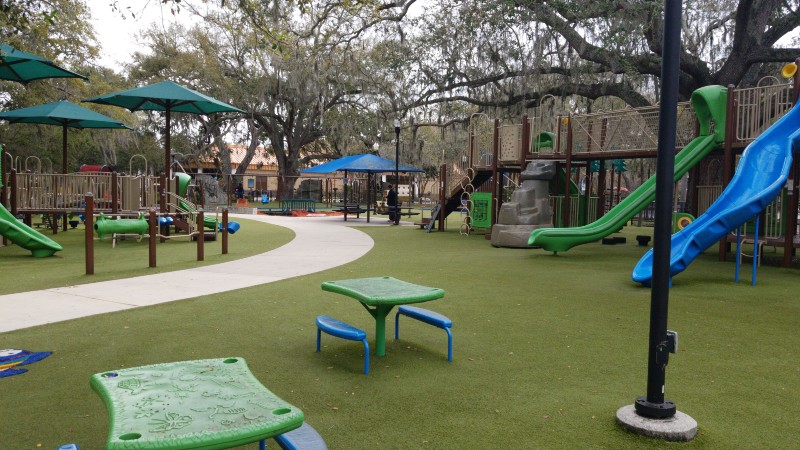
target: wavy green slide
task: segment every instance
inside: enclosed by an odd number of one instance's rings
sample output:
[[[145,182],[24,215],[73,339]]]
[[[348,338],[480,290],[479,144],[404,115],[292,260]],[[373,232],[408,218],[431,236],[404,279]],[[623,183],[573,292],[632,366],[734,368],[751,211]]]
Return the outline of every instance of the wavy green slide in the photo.
[[[597,241],[619,230],[640,211],[648,206],[655,198],[655,176],[653,176],[601,218],[594,222],[585,226],[569,228],[542,228],[532,231],[527,245],[555,252],[568,250],[574,246]],[[726,104],[726,88],[719,86],[709,86],[699,89],[692,94],[692,105],[700,123],[700,136],[694,139],[675,156],[674,178],[676,181],[701,160],[724,140],[724,131]],[[712,119],[716,125],[713,133],[711,129]]]
[[[31,251],[33,256],[39,258],[51,256],[56,252],[63,250],[61,245],[26,225],[15,217],[0,203],[0,235],[5,237],[15,244],[27,250]],[[2,171],[2,158],[0,158],[0,171]],[[0,144],[0,156],[4,153]],[[0,178],[0,187],[2,187],[2,178]]]
[[[45,257],[52,256],[54,253],[63,249],[61,245],[26,225],[17,219],[4,207],[0,204],[0,235],[7,237],[13,243],[27,250],[31,250],[33,257]]]

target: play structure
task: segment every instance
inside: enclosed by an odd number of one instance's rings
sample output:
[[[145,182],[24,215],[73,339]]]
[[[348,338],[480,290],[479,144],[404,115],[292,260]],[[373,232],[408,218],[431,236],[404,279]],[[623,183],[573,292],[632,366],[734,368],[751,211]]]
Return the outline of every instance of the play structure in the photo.
[[[528,241],[529,246],[540,247],[549,251],[566,251],[574,246],[597,241],[619,230],[638,213],[652,203],[655,198],[656,177],[652,176],[644,183],[600,218],[592,223],[581,227],[539,229],[532,232]],[[725,123],[726,101],[726,89],[719,86],[710,86],[696,90],[693,94],[691,102],[698,119],[700,130],[699,135],[688,143],[675,157],[674,177],[676,182],[724,140],[724,128],[718,127],[712,132],[712,123]]]
[[[66,231],[68,222],[73,229],[86,218],[87,198],[91,198],[91,209],[94,216],[92,228],[100,239],[110,236],[114,246],[117,237],[132,236],[138,239],[149,234],[145,211],[156,210],[159,215],[159,239],[182,237],[196,239],[201,230],[206,229],[205,240],[214,240],[222,225],[217,212],[205,213],[202,225],[196,224],[202,207],[187,199],[203,188],[193,184],[190,174],[178,172],[173,178],[148,176],[146,168],[133,176],[108,171],[102,166],[81,166],[82,172],[67,174],[41,173],[41,162],[23,173],[18,170],[19,166],[7,152],[0,152],[4,166],[0,164],[0,188],[0,230],[4,243],[9,242],[31,251],[33,257],[47,257],[62,249],[61,245],[32,227],[33,217],[41,217],[41,222],[55,234],[60,230]],[[236,222],[228,222],[226,228],[227,234],[234,234],[241,226]]]
[[[599,241],[616,232],[633,220],[641,224],[652,221],[651,209],[655,194],[655,178],[636,173],[645,182],[630,191],[621,183],[627,163],[656,158],[659,110],[657,106],[580,114],[558,113],[537,108],[531,117],[524,115],[520,123],[497,119],[491,120],[484,114],[474,115],[471,120],[466,155],[440,166],[441,192],[434,219],[443,232],[445,218],[465,205],[475,211],[472,199],[476,194],[489,194],[490,227],[496,227],[503,204],[513,200],[513,192],[522,185],[520,175],[530,161],[553,161],[556,165],[556,174],[550,186],[550,199],[553,212],[553,228],[539,228],[530,234],[529,244],[550,251],[565,251],[577,245]],[[720,241],[720,260],[724,260],[737,240],[735,229],[743,221],[738,245],[768,245],[783,251],[783,265],[789,267],[800,243],[797,221],[800,164],[786,155],[788,147],[775,149],[781,139],[787,147],[797,126],[796,112],[790,112],[797,99],[799,78],[795,70],[783,70],[782,75],[793,78],[787,82],[774,77],[765,77],[754,87],[745,88],[709,86],[694,91],[690,102],[679,103],[677,113],[675,181],[684,183],[686,195],[674,208],[673,228],[690,247],[703,246],[695,254]],[[694,234],[702,228],[715,230],[701,241]],[[772,150],[741,152],[758,138],[755,148],[767,147]],[[739,212],[739,203],[750,203],[753,196],[758,196],[758,206],[752,205]],[[748,217],[730,220],[731,208]],[[783,164],[777,170],[769,158],[775,158]],[[761,224],[756,235],[755,216],[759,216]],[[738,204],[721,207],[718,200]],[[742,158],[735,175],[734,168],[737,158]],[[731,190],[722,195],[728,184],[734,184]],[[772,164],[761,170],[755,164]]]
[[[19,220],[0,203],[0,235],[23,248],[31,251],[32,255],[38,258],[52,256],[55,252],[63,250],[61,245],[49,238],[45,236]],[[0,187],[5,193],[4,177],[0,176]],[[2,158],[0,158],[0,174],[4,173],[2,169]],[[4,153],[0,145],[0,157]]]
[[[793,149],[800,143],[800,107],[796,106],[763,133],[746,148],[740,159],[735,175],[716,201],[706,210],[704,214],[672,236],[671,245],[670,274],[673,276],[683,271],[703,251],[752,218],[758,216],[779,195],[785,184],[791,170]],[[641,259],[633,270],[632,278],[635,282],[649,284],[652,278],[653,253],[651,248]]]
[[[168,207],[176,211],[172,214],[162,214],[158,219],[159,228],[164,232],[157,237],[164,239],[185,237],[194,238],[201,232],[207,233],[204,239],[215,240],[217,231],[222,231],[217,215],[204,215],[202,226],[198,223],[199,213],[198,206],[186,199],[192,179],[189,174],[181,172],[175,173],[176,193],[168,192]],[[101,212],[94,223],[94,229],[101,240],[108,236],[134,236],[139,239],[148,234],[148,222],[144,213],[140,212],[136,218],[118,218],[113,220]],[[231,221],[227,225],[227,233],[234,234],[240,227],[240,223]],[[174,227],[177,233],[173,235],[169,232],[170,227]],[[210,233],[204,231],[210,229]]]

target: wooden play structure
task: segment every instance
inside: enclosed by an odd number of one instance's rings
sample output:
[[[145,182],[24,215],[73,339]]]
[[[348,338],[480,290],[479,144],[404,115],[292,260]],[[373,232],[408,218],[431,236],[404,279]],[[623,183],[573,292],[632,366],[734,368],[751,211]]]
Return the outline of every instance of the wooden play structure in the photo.
[[[500,207],[517,184],[520,173],[531,160],[554,160],[560,174],[552,183],[551,190],[555,227],[573,227],[587,224],[601,217],[624,196],[619,165],[631,160],[656,157],[658,129],[658,106],[581,114],[558,113],[540,114],[537,109],[532,116],[524,116],[516,123],[505,123],[481,113],[471,116],[466,161],[458,160],[441,166],[438,228],[444,231],[444,220],[449,214],[466,210],[462,234],[495,225]],[[738,88],[728,85],[724,123],[711,123],[711,133],[724,126],[724,141],[688,171],[687,212],[697,217],[709,207],[732,178],[737,159],[746,146],[789,111],[797,102],[800,79],[795,69],[788,81],[774,77],[763,78],[756,87]],[[800,160],[794,159],[789,180],[781,195],[762,213],[759,240],[765,245],[783,249],[785,266],[789,266],[800,242],[798,227],[798,189],[800,185]],[[677,153],[699,134],[699,125],[691,103],[685,102],[678,105]],[[489,201],[483,201],[489,224],[477,228],[471,215],[477,210],[474,199],[476,193],[487,193]],[[731,234],[720,247],[720,258],[724,259],[736,237]]]

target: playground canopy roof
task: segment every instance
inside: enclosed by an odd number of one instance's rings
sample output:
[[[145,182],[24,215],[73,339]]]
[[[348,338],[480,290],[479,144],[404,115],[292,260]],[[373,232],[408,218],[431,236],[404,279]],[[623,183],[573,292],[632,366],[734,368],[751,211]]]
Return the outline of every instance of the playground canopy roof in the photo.
[[[302,174],[324,174],[333,173],[338,171],[372,173],[395,172],[395,162],[372,154],[360,154],[347,156],[331,161],[327,162],[311,168],[300,170]],[[405,164],[399,164],[398,172],[424,172],[424,170]]]
[[[90,98],[82,101],[123,107],[132,111],[149,110],[166,112],[165,155],[165,170],[168,175],[171,167],[170,118],[172,112],[179,112],[197,114],[210,114],[222,112],[246,112],[240,109],[168,80],[158,83]]]
[[[67,127],[80,129],[89,128],[130,129],[122,123],[101,114],[74,104],[68,101],[63,100],[57,102],[34,106],[0,113],[0,119],[8,120],[11,124],[22,123],[56,125],[62,127],[62,173],[67,173]]]
[[[77,78],[88,79],[84,76],[70,71],[58,66],[51,61],[36,55],[22,51],[4,43],[0,43],[0,79],[9,80],[24,83],[38,79],[51,78]]]

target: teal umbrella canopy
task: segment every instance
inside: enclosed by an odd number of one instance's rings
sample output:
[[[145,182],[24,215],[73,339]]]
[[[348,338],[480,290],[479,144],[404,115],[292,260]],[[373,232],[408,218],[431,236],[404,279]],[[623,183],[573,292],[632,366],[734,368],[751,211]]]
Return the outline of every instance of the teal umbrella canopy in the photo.
[[[246,112],[235,107],[168,80],[154,84],[95,97],[84,100],[86,102],[118,106],[134,111],[166,111],[165,158],[165,171],[169,176],[171,163],[170,150],[170,122],[171,112],[180,112],[196,114],[209,114],[223,112]]]
[[[0,113],[0,119],[4,119],[12,123],[25,123],[59,125],[74,128],[128,128],[123,123],[106,116],[67,101],[62,100],[57,102],[14,110]]]
[[[195,114],[209,114],[221,112],[245,112],[240,109],[170,81],[164,81],[158,83],[86,99],[83,101],[117,106],[126,108],[132,111],[147,110],[190,113]]]
[[[58,66],[51,61],[30,53],[24,52],[4,43],[0,43],[0,79],[9,80],[24,83],[35,80],[49,78],[80,78],[86,80],[86,77]]]
[[[124,124],[106,116],[66,101],[60,101],[52,103],[19,109],[0,113],[0,119],[8,120],[11,124],[22,123],[57,125],[62,127],[62,172],[66,173],[67,128],[92,128],[129,129]]]

